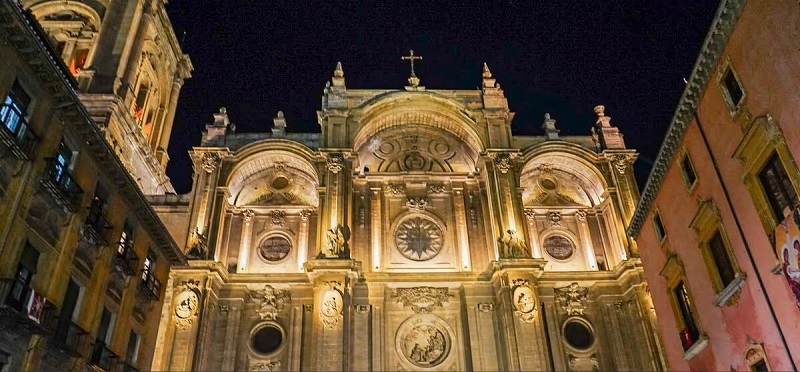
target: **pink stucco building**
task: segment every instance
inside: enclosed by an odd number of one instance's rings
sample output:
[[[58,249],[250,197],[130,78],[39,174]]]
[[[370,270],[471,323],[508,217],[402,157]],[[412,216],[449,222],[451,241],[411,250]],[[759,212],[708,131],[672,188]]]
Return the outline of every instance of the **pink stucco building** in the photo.
[[[667,133],[628,232],[637,243],[650,287],[670,370],[735,370],[739,371],[796,370],[800,364],[800,310],[798,306],[800,249],[793,249],[800,214],[794,217],[791,210],[798,206],[800,143],[800,3],[795,0],[750,1],[722,0]]]

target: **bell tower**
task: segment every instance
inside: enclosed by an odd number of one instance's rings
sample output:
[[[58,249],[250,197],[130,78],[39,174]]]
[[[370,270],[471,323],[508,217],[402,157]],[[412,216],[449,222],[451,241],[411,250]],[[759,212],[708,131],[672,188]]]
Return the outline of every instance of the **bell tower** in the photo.
[[[144,193],[148,195],[174,193],[174,189],[165,171],[169,158],[167,152],[178,99],[184,80],[190,77],[193,69],[189,56],[183,53],[166,12],[164,0],[113,0],[102,2],[79,0],[23,0],[23,4],[37,19],[49,37],[53,47],[62,58],[68,70],[77,81],[81,99],[95,121],[105,132],[106,139],[137,182]]]

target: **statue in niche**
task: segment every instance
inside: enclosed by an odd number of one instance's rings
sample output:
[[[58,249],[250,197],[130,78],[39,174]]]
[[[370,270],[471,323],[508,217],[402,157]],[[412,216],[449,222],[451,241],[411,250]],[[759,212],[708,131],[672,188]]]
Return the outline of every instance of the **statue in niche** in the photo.
[[[516,231],[512,230],[507,230],[506,235],[498,240],[500,247],[500,254],[501,258],[530,258],[527,248],[522,238],[521,238],[516,235]]]
[[[349,259],[349,253],[348,242],[350,235],[349,229],[341,225],[337,225],[336,229],[331,229],[326,232],[326,237],[328,241],[328,245],[327,250],[321,251],[317,258],[320,259]]]

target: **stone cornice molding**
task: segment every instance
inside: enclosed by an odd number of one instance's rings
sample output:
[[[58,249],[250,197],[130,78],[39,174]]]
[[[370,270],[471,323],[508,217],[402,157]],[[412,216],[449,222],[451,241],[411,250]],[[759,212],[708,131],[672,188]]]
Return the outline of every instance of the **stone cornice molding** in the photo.
[[[654,164],[627,232],[630,237],[637,238],[646,217],[650,210],[664,180],[668,168],[678,151],[678,147],[693,116],[702,93],[709,84],[737,20],[746,0],[723,0],[720,5],[704,42],[685,89],[682,95]]]
[[[124,199],[141,224],[147,227],[154,245],[158,247],[160,253],[167,257],[173,265],[186,265],[186,260],[163,223],[150,205],[134,180],[111,148],[90,114],[79,98],[75,88],[77,85],[74,79],[66,73],[66,68],[43,37],[44,33],[30,15],[12,0],[0,0],[0,18],[6,26],[4,31],[10,44],[17,49],[36,76],[48,90],[54,100],[53,109],[66,127],[66,131],[75,136],[84,144],[81,149],[90,155],[97,164],[98,168],[106,170],[103,175],[106,182],[113,185]]]

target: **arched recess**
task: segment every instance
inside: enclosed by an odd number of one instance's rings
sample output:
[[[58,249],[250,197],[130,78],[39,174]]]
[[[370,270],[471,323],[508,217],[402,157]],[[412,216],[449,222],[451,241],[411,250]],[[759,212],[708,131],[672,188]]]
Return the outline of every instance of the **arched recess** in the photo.
[[[355,149],[358,154],[359,166],[372,172],[401,172],[416,171],[427,172],[468,173],[474,172],[480,155],[461,138],[448,131],[444,131],[418,124],[411,123],[407,126],[386,128],[377,133],[367,142],[360,147]]]
[[[570,206],[588,208],[600,205],[607,197],[607,182],[592,161],[597,159],[597,155],[577,145],[560,142],[556,144],[543,144],[527,150],[523,154],[523,161],[524,165],[520,173],[520,186],[524,189],[522,197],[524,205],[560,206]]]
[[[316,208],[319,202],[316,188],[319,183],[318,173],[312,163],[312,155],[310,151],[298,144],[283,140],[264,140],[247,146],[239,150],[235,156],[236,163],[229,175],[226,182],[230,195],[229,204],[239,207],[254,205],[300,205]]]
[[[50,38],[54,49],[59,53],[72,74],[76,75],[91,64],[98,33],[101,28],[102,18],[96,9],[84,3],[75,1],[49,1],[32,6],[30,9]]]
[[[366,148],[374,149],[381,144],[377,142],[375,134],[391,128],[401,127],[410,129],[412,125],[430,129],[446,131],[466,144],[472,153],[478,154],[483,152],[484,148],[482,137],[476,129],[477,125],[466,107],[448,98],[432,92],[391,92],[372,99],[366,102],[353,112],[353,116],[357,118],[355,123],[351,127],[351,136],[353,140],[353,147],[356,151]]]

